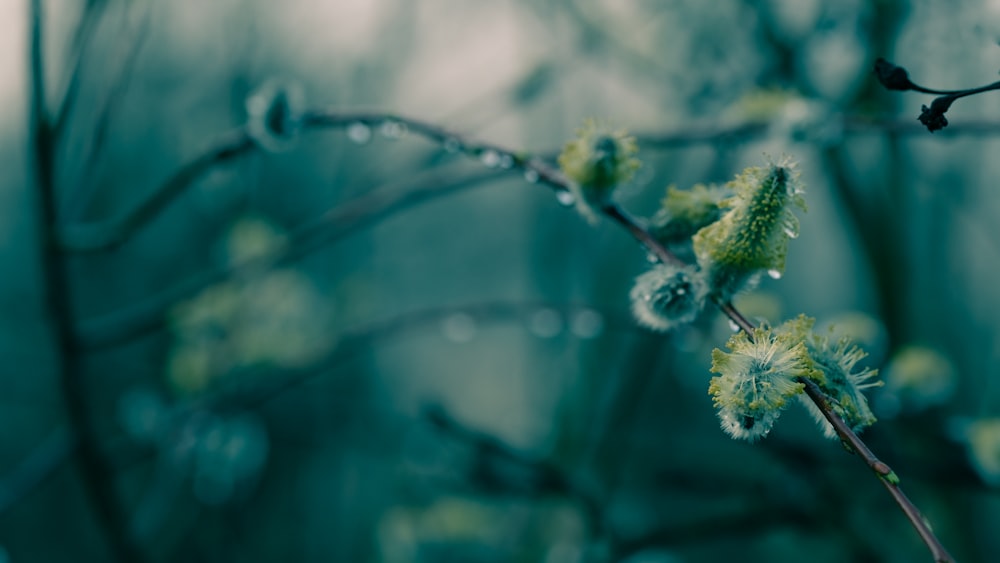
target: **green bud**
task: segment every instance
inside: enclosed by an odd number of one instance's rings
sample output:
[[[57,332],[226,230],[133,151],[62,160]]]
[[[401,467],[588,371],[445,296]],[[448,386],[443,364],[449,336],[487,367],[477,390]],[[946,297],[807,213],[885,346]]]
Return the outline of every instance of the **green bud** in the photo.
[[[694,250],[699,265],[707,274],[711,292],[725,301],[734,294],[755,281],[761,272],[767,271],[771,276],[778,277],[783,273],[789,238],[798,237],[798,221],[792,210],[793,206],[806,210],[796,173],[790,165],[773,163],[765,168],[749,168],[728,184],[734,195],[721,202],[721,207],[726,210],[719,220],[699,230],[693,238]]]
[[[679,190],[674,186],[668,187],[666,195],[662,201],[661,208],[652,219],[651,232],[656,238],[682,260],[691,262],[695,259],[691,238],[701,229],[720,219],[722,212],[720,205],[724,198],[732,194],[723,186],[698,184],[687,190]]]
[[[845,336],[832,342],[829,335],[818,335],[812,332],[814,319],[802,315],[784,325],[791,336],[804,342],[813,369],[817,372],[816,383],[827,398],[831,409],[842,418],[853,431],[857,432],[873,424],[876,420],[863,393],[864,389],[882,385],[881,381],[870,381],[877,376],[877,370],[867,368],[857,369],[857,363],[868,355]],[[802,403],[822,428],[826,437],[833,439],[837,437],[836,431],[816,405],[809,398],[799,397]]]
[[[577,132],[576,138],[567,143],[558,160],[561,170],[570,181],[570,188],[575,198],[578,210],[591,222],[595,222],[601,207],[609,203],[614,189],[620,184],[629,180],[639,166],[639,162],[634,156],[637,152],[636,140],[623,130],[613,131],[606,127],[598,125],[594,120],[588,120]]]
[[[630,295],[632,310],[638,322],[645,327],[658,331],[668,331],[693,321],[703,309],[707,292],[707,287],[701,274],[691,267],[684,267],[669,264],[654,266],[652,269],[637,277]]]
[[[766,327],[754,329],[752,339],[744,332],[734,334],[727,343],[730,353],[715,349],[712,354],[712,372],[719,374],[710,381],[709,391],[718,409],[722,427],[733,438],[754,441],[767,435],[789,400],[802,392],[805,386],[798,378],[815,376],[803,342],[783,326],[775,330]]]

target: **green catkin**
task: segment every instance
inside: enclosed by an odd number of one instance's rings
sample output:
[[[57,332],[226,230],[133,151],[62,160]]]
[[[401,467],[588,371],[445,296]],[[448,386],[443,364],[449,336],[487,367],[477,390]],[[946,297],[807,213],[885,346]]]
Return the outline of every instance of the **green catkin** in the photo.
[[[635,139],[622,130],[613,130],[592,120],[587,120],[581,128],[577,130],[575,138],[567,143],[558,159],[561,170],[570,182],[569,187],[575,199],[578,211],[591,223],[595,223],[602,207],[610,203],[612,195],[617,186],[631,179],[640,164],[634,156],[638,151]]]
[[[744,332],[734,334],[727,343],[728,353],[718,349],[713,350],[711,371],[720,374],[711,380],[709,388],[724,431],[734,438],[754,441],[767,435],[790,399],[802,393],[804,386],[799,377],[815,378],[819,376],[812,368],[804,343],[783,326],[776,329],[765,327],[754,329],[752,338]]]
[[[638,276],[630,293],[631,307],[636,320],[642,325],[652,330],[661,331],[668,331],[693,321],[703,309],[707,292],[707,287],[701,274],[693,267],[668,264],[661,264]]]
[[[789,238],[798,237],[798,222],[792,208],[806,209],[797,176],[790,164],[772,164],[765,168],[749,168],[728,184],[734,195],[721,202],[721,207],[726,210],[719,220],[699,230],[693,237],[694,252],[700,268],[705,271],[712,295],[726,302],[736,293],[754,282],[765,271],[777,277],[783,273]]]

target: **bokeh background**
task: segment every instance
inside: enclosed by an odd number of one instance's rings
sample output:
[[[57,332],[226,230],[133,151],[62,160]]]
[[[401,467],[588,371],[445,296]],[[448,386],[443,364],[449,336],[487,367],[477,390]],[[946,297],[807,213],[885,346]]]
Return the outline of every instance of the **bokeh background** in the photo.
[[[644,332],[629,317],[631,279],[648,267],[646,252],[608,220],[591,226],[532,179],[419,138],[396,123],[357,123],[270,139],[204,166],[112,248],[58,254],[44,244],[31,101],[30,1],[0,2],[0,256],[0,562],[116,561],[493,562],[930,561],[920,539],[866,466],[820,432],[801,407],[787,410],[767,440],[737,444],[721,431],[708,394],[710,354],[732,331],[715,312],[673,335]],[[798,160],[810,209],[789,252],[787,273],[738,299],[747,315],[776,322],[804,313],[862,342],[887,384],[870,395],[880,421],[863,436],[899,474],[907,491],[960,562],[1000,561],[1000,331],[998,96],[990,93],[956,102],[947,129],[930,135],[915,119],[931,96],[882,91],[870,71],[880,55],[905,66],[918,83],[944,89],[988,84],[1000,68],[1000,3],[990,0],[850,1],[374,0],[173,0],[42,0],[41,41],[48,112],[64,116],[50,145],[59,232],[72,242],[109,231],[183,167],[234,137],[280,89],[294,106],[335,111],[382,110],[429,121],[471,137],[551,158],[586,117],[604,119],[638,135],[644,167],[617,199],[634,214],[652,216],[667,186],[726,181],[746,166],[786,155]],[[61,261],[70,303],[52,308],[50,291],[55,260]]]

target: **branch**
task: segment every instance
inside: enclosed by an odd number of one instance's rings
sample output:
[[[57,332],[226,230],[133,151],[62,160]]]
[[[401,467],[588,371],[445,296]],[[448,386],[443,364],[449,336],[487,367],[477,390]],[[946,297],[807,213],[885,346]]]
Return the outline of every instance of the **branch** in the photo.
[[[923,93],[939,95],[932,102],[930,106],[922,106],[922,111],[918,119],[932,133],[945,127],[949,124],[945,116],[952,103],[960,98],[994,90],[1000,90],[1000,80],[984,86],[960,90],[939,90],[923,87],[911,81],[905,68],[894,64],[882,58],[877,58],[874,67],[874,72],[882,86],[889,90],[902,91],[915,91]]]
[[[945,563],[953,561],[916,507],[903,493],[899,486],[899,479],[889,466],[876,457],[858,435],[847,426],[841,417],[834,412],[826,398],[816,385],[809,380],[802,378],[808,396],[835,428],[839,437],[851,447],[879,477],[927,546],[937,563]],[[641,227],[633,222],[623,213],[612,213],[614,206],[605,207],[605,213],[627,228],[637,240],[646,245],[649,250],[658,256],[670,257],[672,262],[677,260],[672,254]],[[754,326],[734,307],[728,303],[716,303],[722,312],[752,339]]]
[[[75,107],[78,99],[78,91],[83,72],[82,71],[86,53],[95,34],[95,30],[108,3],[104,0],[88,0],[76,29],[72,43],[72,54],[73,60],[59,108],[54,119],[54,134],[58,137],[63,133]]]
[[[38,238],[41,248],[42,280],[46,311],[53,326],[54,360],[73,433],[79,449],[78,466],[89,499],[114,559],[122,563],[144,561],[140,551],[129,536],[129,528],[113,487],[113,474],[97,443],[97,437],[88,408],[79,351],[73,332],[71,291],[67,269],[54,240],[57,215],[56,200],[56,138],[51,118],[46,107],[46,91],[44,72],[41,0],[34,0],[30,3],[29,24],[30,120],[31,161],[38,197]]]
[[[141,52],[149,35],[148,30],[151,19],[147,10],[144,18],[135,31],[118,72],[100,107],[93,132],[89,141],[87,153],[82,162],[83,169],[79,176],[82,180],[75,190],[69,192],[63,209],[65,218],[72,220],[79,216],[83,211],[97,185],[95,175],[95,171],[106,142],[111,124],[112,110],[119,105],[127,90]]]
[[[380,189],[360,196],[327,211],[314,221],[292,231],[289,236],[289,242],[279,254],[246,264],[222,265],[188,279],[137,304],[105,315],[78,323],[75,332],[78,343],[90,352],[128,342],[163,327],[170,308],[180,301],[196,294],[204,288],[245,272],[292,263],[311,252],[360,230],[374,225],[402,210],[408,209],[444,196],[480,186],[503,177],[502,172],[488,170],[478,172],[456,180],[443,173],[430,174],[395,188]]]
[[[83,253],[100,253],[114,250],[127,241],[197,181],[218,166],[240,157],[256,152],[259,148],[242,127],[225,135],[201,154],[182,166],[169,178],[119,218],[100,222],[65,225],[59,234],[60,247],[64,252]],[[339,112],[335,110],[313,110],[303,114],[300,125],[305,129],[340,129],[358,125],[366,127],[400,127],[399,132],[411,131],[441,145],[447,150],[482,159],[506,158],[493,166],[529,170],[524,166],[527,155],[506,151],[495,145],[476,142],[430,123],[386,114],[367,112]],[[724,127],[706,127],[636,135],[646,149],[666,150],[698,144],[730,144],[747,142],[766,137],[771,131],[769,123],[753,121]],[[844,133],[867,134],[888,130],[909,135],[922,133],[923,129],[908,122],[869,119],[857,117],[843,117]],[[960,124],[954,134],[1000,135],[1000,123],[969,122]],[[107,117],[104,111],[100,120],[87,161],[90,167],[106,137]],[[91,190],[86,188],[81,195],[75,196],[74,210]],[[535,158],[543,160],[559,151],[540,151]]]
[[[59,248],[65,252],[100,252],[115,249],[165,209],[168,204],[181,194],[198,179],[220,165],[252,151],[256,146],[244,129],[239,129],[228,134],[206,152],[181,167],[163,184],[119,219],[103,223],[70,224],[62,228],[58,235]]]

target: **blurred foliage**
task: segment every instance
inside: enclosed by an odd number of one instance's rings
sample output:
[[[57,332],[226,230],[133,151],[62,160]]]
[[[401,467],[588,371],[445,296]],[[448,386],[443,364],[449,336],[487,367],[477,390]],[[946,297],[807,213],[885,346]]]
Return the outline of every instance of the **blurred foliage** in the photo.
[[[736,300],[751,318],[778,322],[802,312],[861,342],[887,384],[870,394],[877,422],[863,437],[891,466],[958,561],[987,563],[1000,559],[998,481],[1000,255],[996,103],[992,94],[970,97],[948,111],[949,126],[931,136],[915,119],[926,96],[882,90],[870,71],[880,55],[906,67],[914,81],[942,88],[974,86],[1000,66],[1000,12],[994,2],[929,0],[615,2],[610,0],[390,1],[46,1],[43,46],[51,109],[70,91],[74,103],[61,122],[53,169],[62,224],[98,227],[125,214],[181,168],[245,123],[256,147],[220,160],[117,249],[66,256],[73,328],[82,339],[141,318],[123,337],[77,352],[84,397],[67,397],[59,382],[52,319],[47,316],[28,128],[27,2],[3,5],[0,232],[7,274],[0,283],[0,392],[0,562],[109,561],[109,533],[129,536],[147,561],[575,562],[846,561],[906,563],[930,559],[922,543],[868,468],[818,431],[806,410],[791,406],[767,438],[749,446],[721,432],[707,389],[712,351],[732,335],[727,322],[712,311],[676,334],[650,334],[629,319],[628,289],[649,263],[631,237],[604,220],[590,227],[533,178],[507,172],[492,157],[464,158],[453,143],[429,144],[393,121],[300,131],[299,109],[373,109],[418,118],[479,139],[552,158],[585,118],[607,119],[636,136],[642,166],[614,197],[633,214],[653,218],[667,186],[721,185],[765,155],[797,159],[809,209],[788,249],[785,275]],[[82,401],[112,472],[105,477],[125,522],[111,530],[87,495],[66,403]]]

